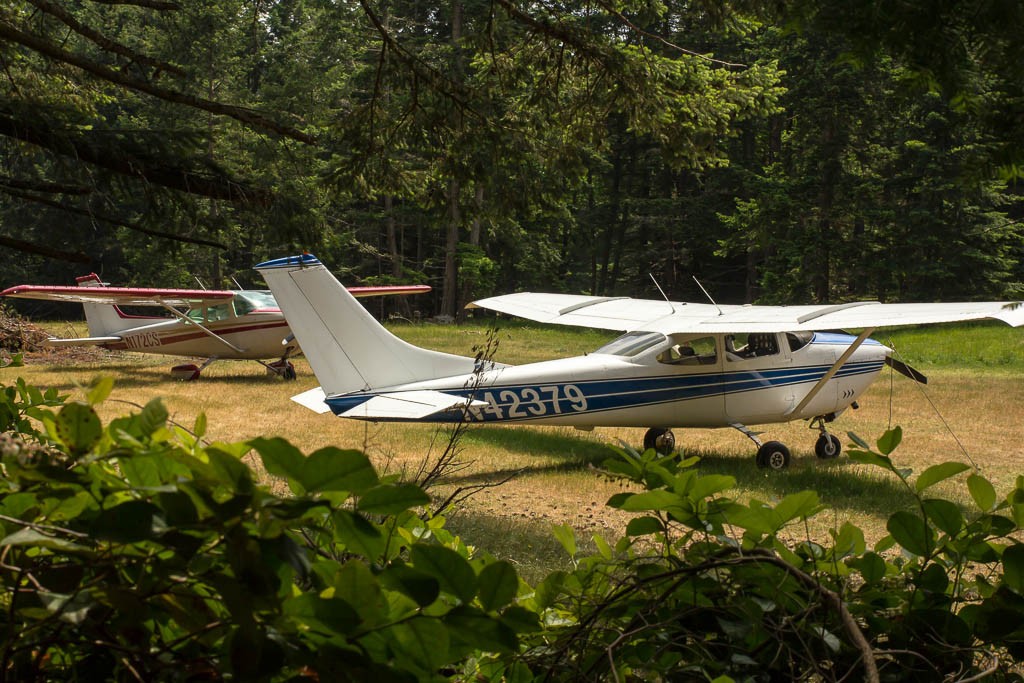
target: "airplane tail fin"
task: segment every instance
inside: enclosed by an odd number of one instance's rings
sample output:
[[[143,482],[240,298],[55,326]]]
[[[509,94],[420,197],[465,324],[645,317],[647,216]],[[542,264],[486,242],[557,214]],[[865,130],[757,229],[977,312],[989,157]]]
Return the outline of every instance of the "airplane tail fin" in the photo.
[[[265,279],[327,396],[365,390],[369,390],[473,372],[476,359],[433,351],[414,346],[394,336],[370,315],[367,311],[313,255],[306,254],[264,262],[255,267]]]
[[[136,317],[127,315],[122,312],[118,306],[110,304],[82,303],[84,310],[90,337],[103,337],[115,334],[126,329],[138,326],[141,321]],[[104,287],[105,285],[97,274],[92,273],[76,278],[78,287]]]

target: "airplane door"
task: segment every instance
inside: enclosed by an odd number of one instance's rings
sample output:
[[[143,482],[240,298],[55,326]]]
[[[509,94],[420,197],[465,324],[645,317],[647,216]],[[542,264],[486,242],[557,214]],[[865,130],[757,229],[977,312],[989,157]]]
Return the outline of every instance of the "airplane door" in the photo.
[[[808,372],[797,359],[803,354],[792,352],[785,335],[760,333],[727,335],[724,340],[723,388],[726,414],[729,420],[743,424],[754,424],[779,421],[785,413],[797,404],[812,384],[798,383]],[[816,357],[815,363],[824,363],[823,359]],[[831,390],[834,398],[835,392],[834,386]]]

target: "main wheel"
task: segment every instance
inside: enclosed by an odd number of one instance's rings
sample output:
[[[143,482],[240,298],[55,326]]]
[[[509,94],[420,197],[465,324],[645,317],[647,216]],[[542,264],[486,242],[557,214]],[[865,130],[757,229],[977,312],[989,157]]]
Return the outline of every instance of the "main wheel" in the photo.
[[[815,453],[818,458],[823,459],[834,459],[841,453],[842,447],[840,440],[834,435],[827,433],[823,433],[818,439],[815,445]]]
[[[643,441],[643,450],[655,449],[659,454],[666,455],[672,452],[675,448],[675,439],[672,431],[664,428],[651,428],[645,434]]]
[[[756,458],[757,466],[763,469],[782,470],[788,467],[790,460],[790,451],[785,445],[777,441],[771,441],[762,445],[757,452]]]

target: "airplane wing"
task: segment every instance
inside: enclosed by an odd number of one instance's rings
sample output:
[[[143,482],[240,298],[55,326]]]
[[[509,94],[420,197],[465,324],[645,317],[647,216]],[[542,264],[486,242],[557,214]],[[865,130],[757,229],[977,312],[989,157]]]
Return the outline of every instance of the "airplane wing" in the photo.
[[[432,288],[428,285],[390,285],[386,286],[375,286],[347,287],[348,292],[356,298],[390,295],[408,295],[429,292]]]
[[[468,308],[484,308],[540,322],[621,331],[646,330],[667,333],[739,333],[804,331],[899,326],[990,319],[1000,320],[1012,326],[1024,326],[1024,302],[971,302],[904,304],[886,304],[875,302],[853,302],[835,305],[788,306],[746,306],[701,304],[625,298],[526,293],[518,293],[480,300],[469,304]]]
[[[159,288],[95,287],[26,285],[17,285],[0,292],[0,296],[79,303],[105,304],[127,306],[164,306],[198,308],[225,303],[233,298],[237,292],[228,290],[199,290]],[[393,285],[385,286],[352,287],[348,290],[357,298],[388,295],[405,295],[422,293],[432,290],[429,285]]]
[[[198,308],[228,302],[236,293],[232,291],[144,288],[17,285],[0,292],[0,296],[79,303],[103,304],[129,306],[164,306]]]

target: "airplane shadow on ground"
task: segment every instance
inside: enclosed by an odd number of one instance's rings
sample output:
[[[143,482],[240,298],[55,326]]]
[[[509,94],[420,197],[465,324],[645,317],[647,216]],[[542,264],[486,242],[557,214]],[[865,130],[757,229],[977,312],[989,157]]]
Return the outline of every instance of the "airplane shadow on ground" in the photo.
[[[178,381],[186,384],[188,380],[177,380],[171,376],[169,366],[142,367],[129,363],[112,365],[106,364],[91,369],[96,376],[115,376],[115,387],[140,387],[151,386],[157,383]],[[256,382],[265,383],[283,382],[283,380],[265,374],[205,375],[194,381],[199,385],[250,385]],[[54,372],[79,373],[91,370],[79,365],[51,365],[48,370]],[[303,390],[297,384],[295,394]]]
[[[780,500],[789,495],[807,490],[815,490],[819,495],[822,503],[830,508],[886,516],[893,511],[912,507],[917,501],[896,477],[880,470],[876,472],[857,467],[843,455],[833,461],[823,461],[813,457],[794,457],[790,468],[780,472],[757,468],[752,455],[701,451],[689,454],[701,457],[696,470],[703,475],[719,474],[735,477],[738,489],[757,491],[756,497]],[[580,439],[570,434],[556,434],[527,430],[484,429],[469,432],[463,438],[463,446],[471,452],[473,443],[483,443],[521,453],[558,458],[561,462],[525,467],[521,469],[503,468],[448,478],[445,483],[456,485],[472,485],[500,481],[512,475],[527,476],[595,469],[600,470],[602,463],[611,458],[620,457],[609,444]],[[885,509],[880,509],[878,501],[884,501]],[[593,476],[601,476],[598,470]]]

